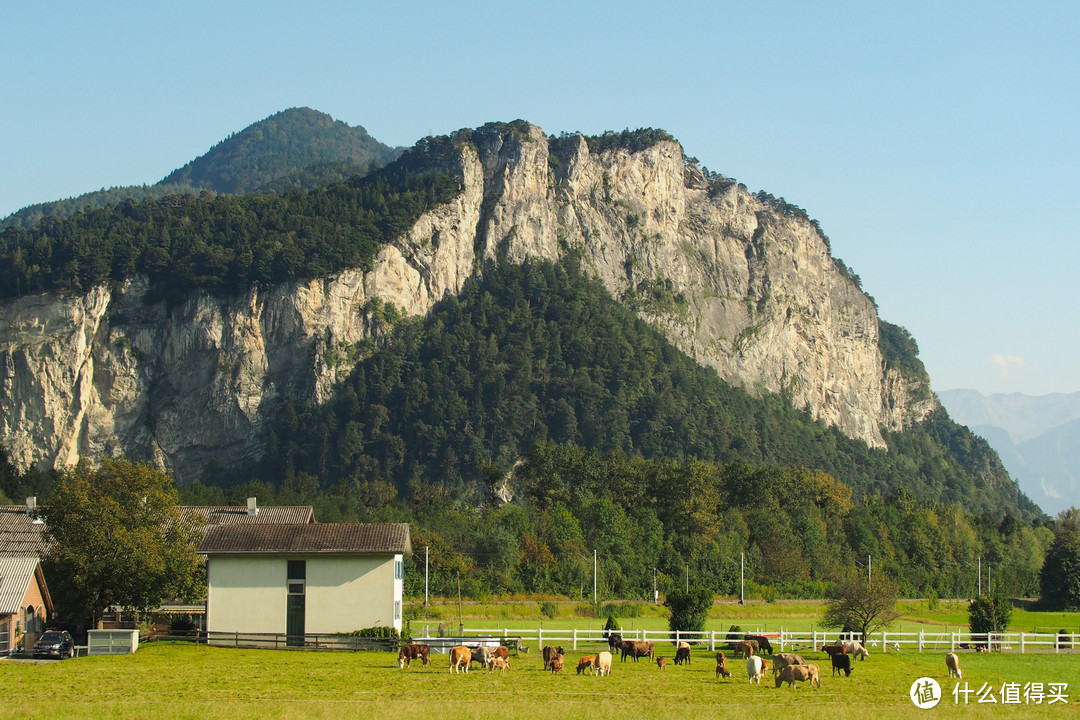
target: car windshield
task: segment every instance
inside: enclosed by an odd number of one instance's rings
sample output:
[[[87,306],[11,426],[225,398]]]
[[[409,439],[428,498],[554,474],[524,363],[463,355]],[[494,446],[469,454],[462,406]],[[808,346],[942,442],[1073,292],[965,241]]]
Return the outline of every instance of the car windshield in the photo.
[[[60,642],[64,639],[62,633],[58,632],[46,632],[41,638],[40,642]]]

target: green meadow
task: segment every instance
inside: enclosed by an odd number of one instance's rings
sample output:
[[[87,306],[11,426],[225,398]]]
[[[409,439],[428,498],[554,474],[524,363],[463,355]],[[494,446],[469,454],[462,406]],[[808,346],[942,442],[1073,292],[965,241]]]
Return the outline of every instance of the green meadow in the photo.
[[[446,655],[433,655],[431,665],[398,670],[395,654],[383,652],[331,653],[232,649],[163,642],[145,644],[132,656],[93,657],[57,662],[0,661],[0,701],[7,717],[150,718],[419,718],[423,717],[492,718],[580,717],[601,718],[714,718],[735,713],[788,713],[798,718],[935,717],[995,717],[1076,718],[1080,689],[1080,655],[963,654],[962,667],[970,694],[968,706],[956,705],[941,653],[877,655],[856,664],[851,678],[830,677],[828,661],[821,653],[807,652],[805,658],[822,666],[822,687],[775,688],[769,674],[762,685],[749,685],[742,660],[731,660],[732,678],[717,681],[713,655],[696,651],[690,666],[668,666],[663,672],[650,662],[615,661],[611,677],[600,678],[575,674],[576,660],[587,651],[568,654],[567,667],[558,677],[542,670],[539,653],[511,658],[511,670],[505,673],[474,670],[467,674],[449,674]],[[1070,683],[1068,704],[978,704],[978,692],[986,684],[998,697],[1005,683],[1030,683]],[[912,683],[923,676],[938,680],[944,694],[938,706],[928,711],[917,709],[908,697]]]

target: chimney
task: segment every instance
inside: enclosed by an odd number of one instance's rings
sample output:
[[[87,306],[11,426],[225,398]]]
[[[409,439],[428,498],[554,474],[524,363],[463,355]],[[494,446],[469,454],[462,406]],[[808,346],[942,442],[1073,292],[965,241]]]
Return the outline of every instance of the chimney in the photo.
[[[258,514],[257,499],[256,497],[248,497],[247,500],[247,515],[253,516]]]
[[[29,516],[34,517],[36,514],[36,495],[31,497],[27,497],[25,501],[26,505],[26,511]]]

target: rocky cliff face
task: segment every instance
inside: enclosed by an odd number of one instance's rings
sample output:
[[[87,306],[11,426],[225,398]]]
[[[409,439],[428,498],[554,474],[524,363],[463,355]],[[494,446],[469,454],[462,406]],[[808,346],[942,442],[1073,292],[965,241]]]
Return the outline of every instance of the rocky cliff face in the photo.
[[[17,463],[62,467],[84,454],[117,453],[152,459],[184,480],[197,479],[261,455],[263,432],[277,401],[286,396],[323,402],[364,354],[394,311],[420,316],[499,256],[518,263],[530,257],[556,258],[575,250],[609,290],[666,333],[673,343],[735,385],[778,393],[851,436],[879,446],[881,425],[894,430],[924,417],[937,401],[885,364],[878,346],[878,320],[873,302],[836,269],[823,238],[809,222],[777,212],[735,184],[710,183],[694,165],[687,165],[680,145],[669,141],[635,153],[616,149],[594,155],[583,137],[551,142],[538,127],[515,127],[462,142],[452,171],[464,189],[455,201],[424,214],[404,236],[381,250],[371,272],[345,271],[332,277],[224,298],[194,293],[181,305],[147,304],[145,282],[133,281],[119,294],[100,287],[82,297],[34,296],[0,306],[0,435]]]

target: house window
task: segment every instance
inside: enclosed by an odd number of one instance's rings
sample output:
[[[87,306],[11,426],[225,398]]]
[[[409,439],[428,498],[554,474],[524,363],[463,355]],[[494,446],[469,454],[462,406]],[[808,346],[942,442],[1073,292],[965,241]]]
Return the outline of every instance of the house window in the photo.
[[[395,601],[394,620],[400,620],[402,616],[401,613],[401,601]]]
[[[0,651],[5,651],[9,649],[10,645],[10,630],[11,618],[9,617],[0,620]]]
[[[404,579],[404,564],[403,560],[395,560],[395,579]]]

